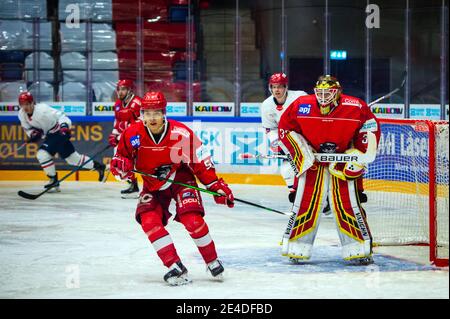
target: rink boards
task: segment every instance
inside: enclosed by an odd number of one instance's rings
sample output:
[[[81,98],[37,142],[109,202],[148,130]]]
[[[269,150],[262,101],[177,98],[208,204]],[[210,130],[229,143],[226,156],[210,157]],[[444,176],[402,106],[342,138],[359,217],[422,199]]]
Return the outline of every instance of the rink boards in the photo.
[[[230,183],[242,184],[283,185],[284,181],[280,176],[280,169],[281,160],[267,159],[242,159],[238,156],[243,153],[258,154],[269,154],[269,142],[258,118],[206,118],[197,117],[191,118],[181,117],[176,119],[190,127],[202,141],[212,154],[218,173],[224,177]],[[371,180],[366,186],[370,190],[377,190],[389,188],[400,189],[404,192],[416,192],[417,183],[426,185],[428,181],[428,140],[425,132],[418,132],[409,126],[383,125],[377,160],[369,165],[366,179]],[[25,139],[23,131],[16,117],[3,117],[0,121],[0,180],[42,180],[46,178],[35,157],[38,148],[37,144],[30,144],[24,149],[16,151]],[[108,136],[112,129],[112,117],[79,117],[73,116],[72,140],[78,153],[92,154],[107,144]],[[96,180],[96,173],[81,171],[72,178],[84,181]],[[106,164],[112,158],[112,149],[104,153],[102,159]],[[70,170],[71,168],[58,158],[57,167],[61,170]],[[448,164],[448,156],[440,158]],[[444,179],[437,183],[445,183]],[[110,175],[109,180],[114,180]]]

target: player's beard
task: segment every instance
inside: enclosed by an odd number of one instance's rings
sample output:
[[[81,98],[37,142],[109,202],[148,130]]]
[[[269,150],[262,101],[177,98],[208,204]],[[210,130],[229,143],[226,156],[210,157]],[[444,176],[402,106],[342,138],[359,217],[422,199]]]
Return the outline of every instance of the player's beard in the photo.
[[[122,102],[126,103],[132,95],[132,94],[131,90],[128,90],[126,95],[122,98],[119,96],[119,98]]]

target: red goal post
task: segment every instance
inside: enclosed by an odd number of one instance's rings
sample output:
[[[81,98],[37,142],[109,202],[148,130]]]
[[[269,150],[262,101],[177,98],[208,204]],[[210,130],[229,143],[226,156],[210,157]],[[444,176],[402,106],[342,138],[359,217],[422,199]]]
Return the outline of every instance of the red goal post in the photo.
[[[448,266],[449,250],[449,190],[448,186],[449,178],[449,154],[448,121],[384,119],[379,119],[381,127],[381,137],[375,162],[369,164],[365,177],[364,185],[369,198],[366,209],[375,244],[382,245],[429,245],[429,257],[431,262],[437,266]]]

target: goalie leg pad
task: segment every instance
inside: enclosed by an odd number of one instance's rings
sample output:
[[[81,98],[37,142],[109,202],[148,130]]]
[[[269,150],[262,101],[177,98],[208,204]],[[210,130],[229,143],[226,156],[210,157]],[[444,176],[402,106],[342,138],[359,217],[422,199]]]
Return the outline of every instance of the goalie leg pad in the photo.
[[[301,239],[294,241],[288,241],[286,245],[286,254],[282,255],[288,257],[292,259],[301,260],[309,260],[311,256],[312,252],[313,242],[309,243],[307,242],[303,242],[307,239],[305,238],[306,239]]]
[[[329,187],[327,177],[324,173],[326,168],[319,166],[315,169],[310,169],[304,175],[300,176],[298,186],[299,186],[296,198],[293,207],[293,214],[290,219],[284,236],[282,242],[282,255],[298,259],[309,259],[320,221],[321,213],[326,197],[325,187]]]
[[[372,254],[372,251],[370,241],[357,242],[353,241],[348,241],[348,243],[344,244],[342,247],[342,258],[345,260],[349,261],[369,258]]]
[[[342,255],[343,259],[348,260],[371,257],[372,251],[372,238],[366,218],[365,212],[358,202],[357,197],[356,181],[344,181],[333,176],[329,196],[330,196],[332,209],[335,214],[335,218],[337,226],[338,232],[342,247]]]
[[[319,166],[315,169],[311,169],[306,172],[305,177],[301,176],[299,180],[299,185],[295,202],[294,201],[293,211],[296,215],[289,238],[292,240],[305,236],[310,232],[314,232],[318,226],[320,215],[322,208],[324,195],[327,193],[324,190],[324,174],[325,170],[323,166]],[[303,187],[300,185],[304,183]]]

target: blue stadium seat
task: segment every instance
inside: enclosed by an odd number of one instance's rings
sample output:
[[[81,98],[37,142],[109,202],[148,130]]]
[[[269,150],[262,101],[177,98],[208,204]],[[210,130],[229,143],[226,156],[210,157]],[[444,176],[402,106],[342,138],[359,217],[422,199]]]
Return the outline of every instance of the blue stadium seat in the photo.
[[[1,64],[0,65],[0,80],[3,81],[15,81],[22,80],[23,78],[23,64],[19,63],[3,63]]]
[[[25,53],[22,51],[0,51],[0,63],[11,63],[13,62],[18,63],[24,63],[25,59]]]

